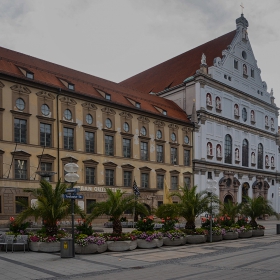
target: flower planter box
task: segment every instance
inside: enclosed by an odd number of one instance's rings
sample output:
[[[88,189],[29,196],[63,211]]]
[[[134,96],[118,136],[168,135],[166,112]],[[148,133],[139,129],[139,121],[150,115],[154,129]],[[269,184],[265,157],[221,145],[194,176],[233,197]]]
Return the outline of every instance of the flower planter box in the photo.
[[[252,235],[253,237],[264,236],[264,230],[262,229],[253,229],[252,231]]]
[[[183,237],[177,238],[173,240],[169,239],[168,237],[164,237],[163,240],[163,245],[168,246],[176,246],[185,245],[187,241],[187,237]]]
[[[40,252],[52,252],[50,253],[56,252],[60,252],[60,242],[29,242],[29,248],[31,251]]]
[[[136,249],[137,245],[137,240],[128,240],[126,241],[107,241],[108,249],[109,251],[118,252],[132,250]]]
[[[150,242],[143,239],[137,239],[137,247],[142,249],[157,248],[163,246],[163,239],[155,239],[151,241]]]
[[[186,240],[188,244],[196,244],[205,243],[206,241],[206,236],[204,235],[190,235],[186,236],[186,238],[188,240]]]
[[[239,232],[239,238],[248,238],[252,237],[252,230],[248,230],[250,231],[243,232]]]
[[[108,247],[107,243],[101,245],[93,244],[89,244],[85,246],[81,246],[77,244],[75,244],[75,253],[78,254],[87,254],[102,253],[106,251]]]
[[[226,240],[231,240],[238,239],[239,235],[238,236],[238,232],[227,232],[223,235],[223,239]]]
[[[223,237],[222,235],[212,235],[212,242],[215,242],[222,241]],[[207,242],[210,242],[210,238],[208,234],[207,238]]]

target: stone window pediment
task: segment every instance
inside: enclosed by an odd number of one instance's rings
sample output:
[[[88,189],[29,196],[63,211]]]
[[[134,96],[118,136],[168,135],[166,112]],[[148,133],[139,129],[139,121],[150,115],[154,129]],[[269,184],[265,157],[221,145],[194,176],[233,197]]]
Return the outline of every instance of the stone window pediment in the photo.
[[[117,164],[116,164],[112,162],[106,162],[102,164],[106,167],[115,167],[113,168],[117,167]]]
[[[32,155],[22,150],[18,150],[10,153],[13,154],[11,155],[18,157],[29,157]]]

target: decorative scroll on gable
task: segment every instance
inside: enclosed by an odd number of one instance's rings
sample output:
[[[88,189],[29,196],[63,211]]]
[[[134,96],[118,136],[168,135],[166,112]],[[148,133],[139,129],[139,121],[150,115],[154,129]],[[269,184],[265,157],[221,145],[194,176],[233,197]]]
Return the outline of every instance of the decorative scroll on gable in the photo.
[[[12,85],[14,86],[10,87],[13,92],[21,93],[30,94],[31,92],[27,87],[20,85]]]
[[[52,94],[48,92],[44,91],[39,91],[41,92],[37,92],[36,95],[41,98],[53,100],[55,99],[55,96]]]
[[[174,124],[169,124],[168,127],[173,130],[178,130],[179,129],[178,125]]]
[[[126,112],[122,112],[121,111],[120,116],[126,119],[132,119],[133,117],[130,113]]]
[[[64,103],[68,105],[76,105],[77,103],[75,100],[69,97],[63,97],[59,99],[62,103]]]
[[[141,116],[142,117],[138,117],[138,120],[143,123],[149,123],[150,121],[147,117]]]
[[[158,120],[153,123],[158,127],[164,127],[165,125],[166,124],[162,121],[158,121]]]
[[[189,131],[190,133],[193,129],[189,127],[183,127],[182,130],[188,133]]]
[[[115,115],[116,113],[114,110],[108,107],[105,107],[101,109],[102,112],[107,114],[110,115]]]
[[[89,110],[89,111],[93,110],[97,110],[97,108],[94,104],[89,102],[84,102],[86,103],[81,104],[83,108]]]

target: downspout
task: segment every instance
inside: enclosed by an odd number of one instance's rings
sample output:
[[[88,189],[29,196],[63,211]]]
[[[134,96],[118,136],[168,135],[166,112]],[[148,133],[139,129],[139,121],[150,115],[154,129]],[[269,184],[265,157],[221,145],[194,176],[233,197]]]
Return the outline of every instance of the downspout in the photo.
[[[56,112],[57,126],[57,170],[58,182],[60,179],[60,149],[59,132],[59,109],[58,98],[61,94],[61,88],[58,89],[59,92],[56,97],[56,110],[57,108]]]

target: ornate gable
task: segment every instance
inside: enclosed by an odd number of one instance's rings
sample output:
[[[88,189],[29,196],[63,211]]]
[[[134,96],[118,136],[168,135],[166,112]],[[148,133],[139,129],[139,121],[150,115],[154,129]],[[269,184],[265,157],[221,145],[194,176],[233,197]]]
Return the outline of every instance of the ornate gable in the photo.
[[[64,103],[68,105],[76,105],[77,103],[73,98],[67,97],[61,97],[59,100],[63,103]]]
[[[36,95],[41,98],[52,100],[56,99],[54,98],[56,97],[52,94],[48,92],[44,91],[39,91],[41,92],[37,92]]]
[[[86,103],[81,104],[83,108],[89,110],[89,111],[93,110],[97,110],[97,108],[94,104],[89,102],[84,102]]]
[[[116,113],[114,110],[108,107],[105,107],[101,109],[102,112],[107,114],[110,115],[115,115]]]
[[[15,84],[17,85],[12,85],[14,86],[10,87],[13,92],[20,93],[30,94],[32,92],[25,86],[19,85]]]

